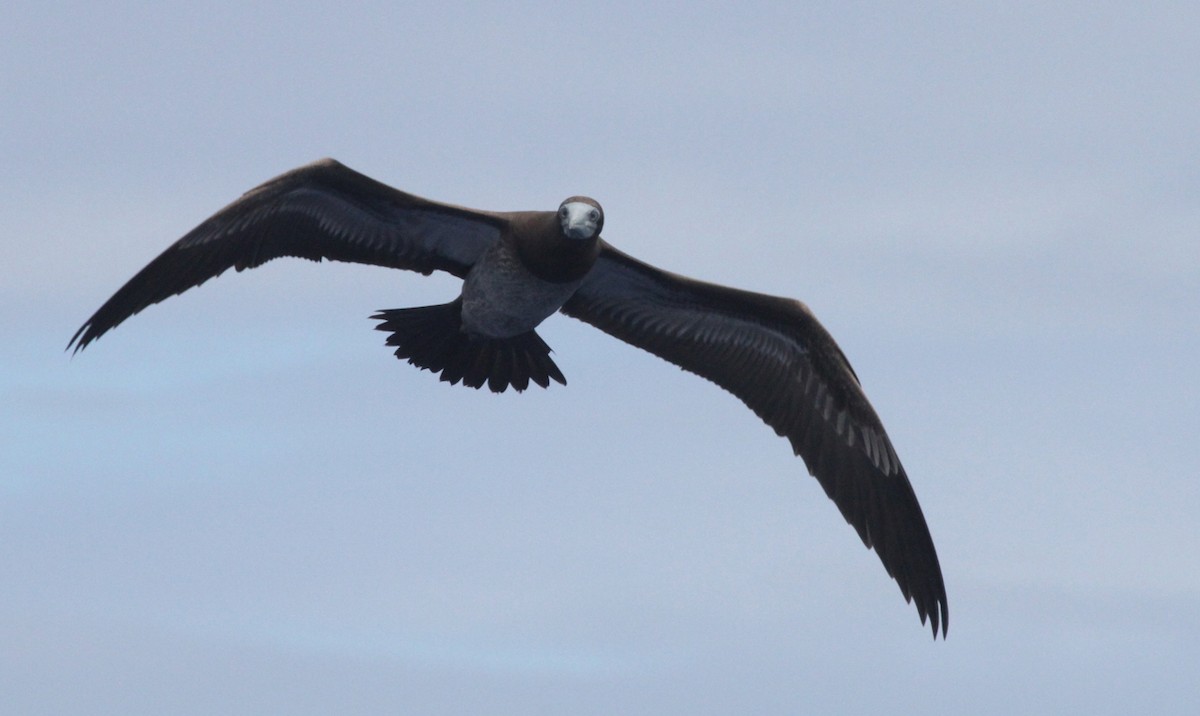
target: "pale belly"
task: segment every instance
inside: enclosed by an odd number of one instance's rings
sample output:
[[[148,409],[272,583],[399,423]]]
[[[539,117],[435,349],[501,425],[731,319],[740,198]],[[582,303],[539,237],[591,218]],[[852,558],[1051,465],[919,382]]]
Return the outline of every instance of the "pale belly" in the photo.
[[[582,282],[554,283],[537,278],[506,251],[490,250],[476,263],[464,282],[462,293],[462,319],[464,327],[469,334],[495,338],[506,338],[530,331],[555,312],[570,298]]]

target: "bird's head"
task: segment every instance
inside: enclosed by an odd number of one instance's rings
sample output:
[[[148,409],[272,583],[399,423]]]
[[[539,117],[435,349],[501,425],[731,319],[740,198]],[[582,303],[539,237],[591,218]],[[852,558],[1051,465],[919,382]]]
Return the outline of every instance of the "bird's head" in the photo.
[[[600,234],[603,226],[604,218],[603,211],[599,203],[589,197],[573,196],[563,201],[558,210],[558,217],[563,235],[570,239],[577,240],[591,240],[597,238]]]

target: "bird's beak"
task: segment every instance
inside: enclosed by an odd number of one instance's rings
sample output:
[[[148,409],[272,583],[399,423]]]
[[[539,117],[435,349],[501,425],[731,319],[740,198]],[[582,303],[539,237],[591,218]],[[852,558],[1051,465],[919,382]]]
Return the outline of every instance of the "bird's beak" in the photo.
[[[572,220],[567,222],[564,228],[564,232],[570,238],[580,240],[590,238],[593,230],[590,223],[585,219],[581,220]]]

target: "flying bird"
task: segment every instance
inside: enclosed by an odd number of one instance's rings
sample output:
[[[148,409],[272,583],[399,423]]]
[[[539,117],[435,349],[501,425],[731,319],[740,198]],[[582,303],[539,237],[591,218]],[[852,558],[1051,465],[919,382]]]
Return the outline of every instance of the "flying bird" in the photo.
[[[397,356],[447,382],[499,392],[567,382],[535,328],[558,310],[707,379],[735,395],[790,444],[868,548],[873,548],[904,596],[944,639],[948,625],[946,592],[933,541],[910,482],[885,431],[843,352],[806,306],[798,301],[717,285],[666,272],[623,253],[601,238],[605,215],[598,201],[582,196],[569,197],[554,211],[489,212],[432,201],[402,192],[327,158],[288,172],[253,189],[184,235],[121,287],[73,336],[67,348],[78,352],[134,314],[233,268],[241,271],[283,256],[360,263],[421,272],[445,271],[463,280],[460,296],[443,305],[383,310],[373,315]]]

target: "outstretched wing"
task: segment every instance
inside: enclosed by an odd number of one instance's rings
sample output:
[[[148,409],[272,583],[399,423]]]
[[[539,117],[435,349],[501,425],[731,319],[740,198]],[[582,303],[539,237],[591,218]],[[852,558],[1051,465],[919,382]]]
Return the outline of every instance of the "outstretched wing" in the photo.
[[[790,444],[868,547],[873,548],[907,600],[915,603],[923,624],[928,616],[935,636],[948,628],[948,612],[944,583],[934,545],[912,487],[880,421],[863,392],[850,365],[830,335],[803,304],[796,301],[709,284],[659,270],[604,244],[598,261],[575,295],[563,306],[563,312],[716,383],[738,397]]]
[[[499,239],[507,220],[501,215],[433,202],[388,187],[329,158],[290,171],[251,190],[178,240],[119,289],[75,334],[67,348],[81,349],[142,309],[200,284],[232,267],[240,271],[283,256],[362,263],[429,273],[439,269],[463,278],[487,246]]]

